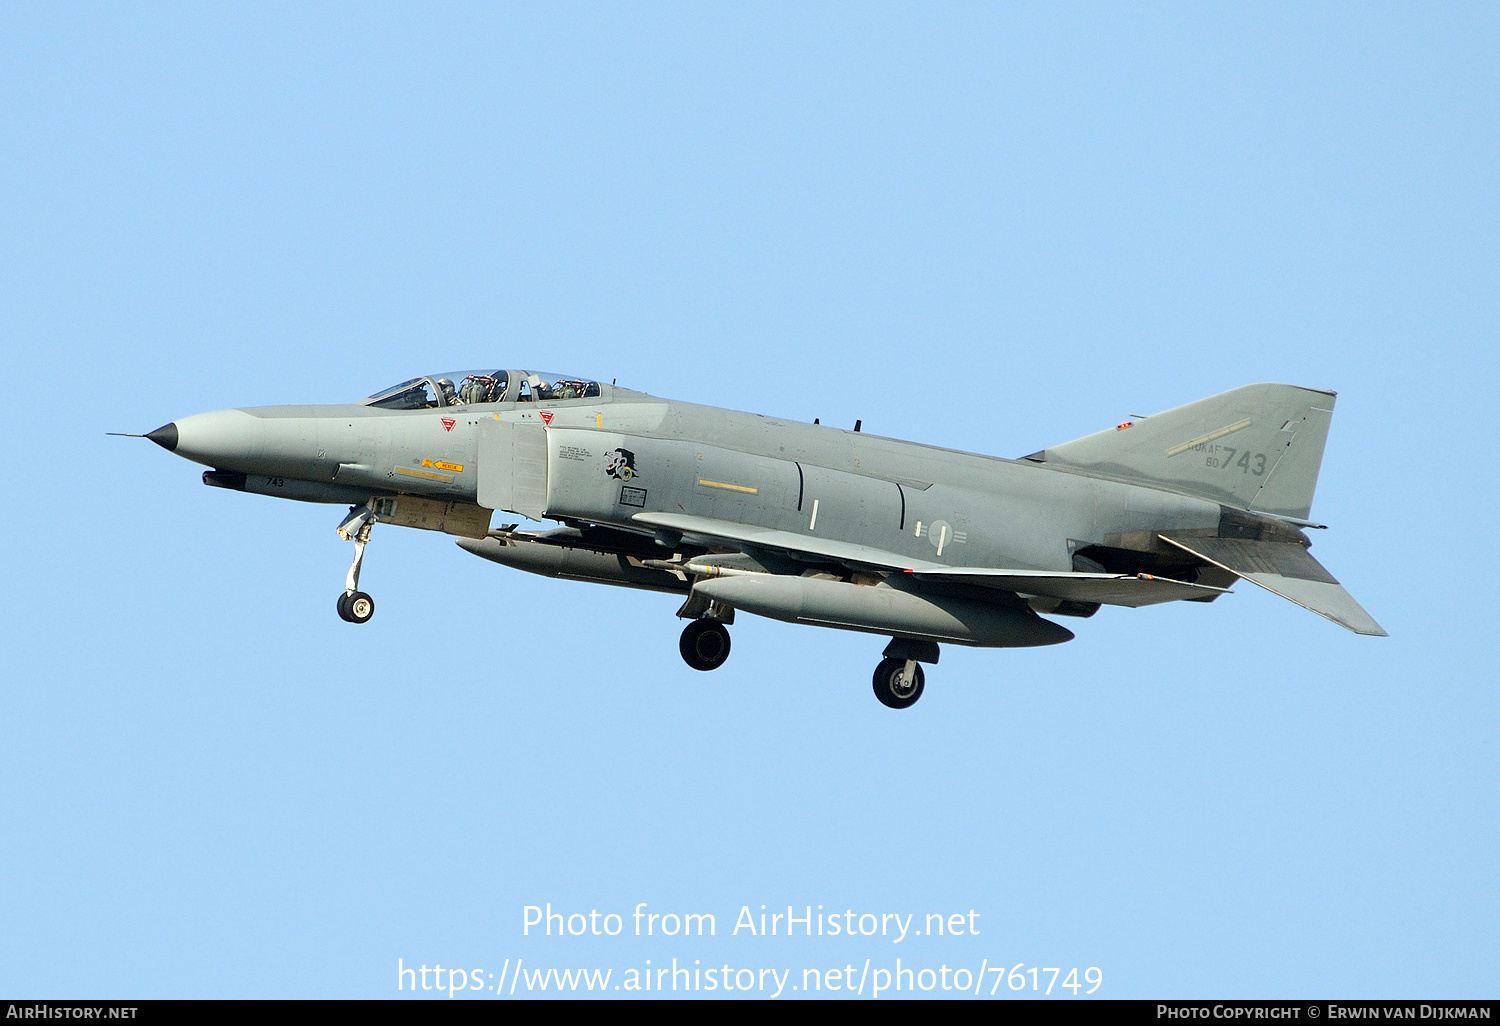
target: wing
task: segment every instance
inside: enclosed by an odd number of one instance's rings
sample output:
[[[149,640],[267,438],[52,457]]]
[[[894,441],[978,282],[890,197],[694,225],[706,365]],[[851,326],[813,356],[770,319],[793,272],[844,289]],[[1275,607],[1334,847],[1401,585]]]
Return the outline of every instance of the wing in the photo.
[[[1071,601],[1136,607],[1170,601],[1216,597],[1227,590],[1148,575],[1105,574],[950,567],[858,544],[685,514],[645,512],[632,518],[642,524],[737,547],[758,548],[857,567],[908,573],[920,581],[985,587],[1027,596],[1039,596]]]

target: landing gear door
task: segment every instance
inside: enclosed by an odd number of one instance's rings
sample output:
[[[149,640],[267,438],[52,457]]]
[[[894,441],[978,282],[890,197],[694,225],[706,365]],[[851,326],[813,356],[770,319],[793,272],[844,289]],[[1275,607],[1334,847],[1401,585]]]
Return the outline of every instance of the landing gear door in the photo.
[[[541,520],[545,513],[547,490],[546,428],[534,413],[526,412],[518,419],[481,420],[479,426],[477,501],[481,506],[516,513],[533,520]]]

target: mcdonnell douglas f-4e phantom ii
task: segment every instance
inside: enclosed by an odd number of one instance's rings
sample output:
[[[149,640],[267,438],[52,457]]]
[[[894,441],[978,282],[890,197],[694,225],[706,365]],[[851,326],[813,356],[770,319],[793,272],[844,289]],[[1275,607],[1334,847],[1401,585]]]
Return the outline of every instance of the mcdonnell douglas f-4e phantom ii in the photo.
[[[668,400],[582,378],[497,369],[413,378],[353,404],[232,409],[189,416],[145,435],[169,451],[208,466],[206,485],[352,508],[336,530],[355,550],[337,612],[347,621],[364,624],[374,613],[373,599],[358,588],[363,557],[375,523],[447,532],[468,552],[530,573],[683,594],[681,653],[691,668],[710,671],[725,662],[736,610],[782,620],[890,636],[873,679],[878,700],[894,709],[912,705],[924,691],[923,663],[937,663],[941,642],[983,647],[1039,646],[1069,641],[1074,634],[1047,616],[1090,617],[1104,604],[1134,607],[1179,600],[1212,603],[1241,577],[1360,634],[1386,634],[1309,552],[1310,509],[1335,400],[1332,392],[1279,384],[1250,385],[1014,459],[971,454],[850,431]],[[496,510],[563,526],[539,532],[490,524]]]

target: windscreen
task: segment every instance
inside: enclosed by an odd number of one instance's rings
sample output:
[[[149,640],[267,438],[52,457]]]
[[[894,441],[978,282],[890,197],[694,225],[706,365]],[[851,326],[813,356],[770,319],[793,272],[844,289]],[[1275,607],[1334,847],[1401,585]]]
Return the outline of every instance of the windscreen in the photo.
[[[366,405],[395,410],[418,410],[503,402],[553,402],[601,397],[601,387],[597,381],[576,376],[520,370],[497,370],[447,372],[413,378],[373,394],[364,401]]]
[[[431,375],[411,379],[376,393],[365,400],[365,404],[393,410],[413,410],[497,402],[505,397],[508,376],[505,370],[472,370]]]

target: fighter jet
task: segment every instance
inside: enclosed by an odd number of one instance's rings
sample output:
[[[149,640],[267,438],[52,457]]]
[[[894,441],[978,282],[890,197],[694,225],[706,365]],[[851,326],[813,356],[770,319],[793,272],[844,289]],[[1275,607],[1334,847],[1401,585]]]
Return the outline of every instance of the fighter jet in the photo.
[[[726,662],[736,612],[890,637],[872,680],[877,699],[892,709],[914,705],[925,689],[924,664],[937,664],[942,643],[995,648],[1052,645],[1075,637],[1054,618],[1091,618],[1103,605],[1136,607],[1171,601],[1214,602],[1242,578],[1363,635],[1386,633],[1309,552],[1310,510],[1335,401],[1334,392],[1281,384],[1249,385],[1010,460],[841,429],[670,400],[585,378],[513,369],[490,369],[415,377],[352,404],[228,409],[185,417],[143,435],[169,451],[206,466],[205,485],[350,508],[336,531],[355,548],[337,611],[350,624],[369,621],[375,601],[359,587],[363,559],[376,523],[455,534],[463,550],[505,566],[547,576],[682,594],[680,654],[692,669],[711,671]],[[561,526],[523,530],[520,521],[491,526],[495,511]]]

